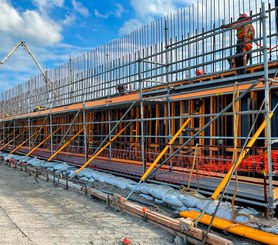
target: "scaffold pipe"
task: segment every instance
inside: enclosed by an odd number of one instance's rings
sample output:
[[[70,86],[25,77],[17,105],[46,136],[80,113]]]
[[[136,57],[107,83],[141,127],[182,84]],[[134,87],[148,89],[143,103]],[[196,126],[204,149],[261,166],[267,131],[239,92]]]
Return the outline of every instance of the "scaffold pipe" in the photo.
[[[23,130],[23,131],[11,140],[0,148],[0,152],[2,150],[12,142],[19,137],[28,130],[26,129]]]
[[[84,131],[84,128],[83,128],[78,132],[74,135],[74,136],[69,139],[71,140],[69,140],[61,147],[52,155],[48,158],[48,161],[50,161],[57,155],[65,148],[72,142],[70,141],[73,141],[78,135]]]
[[[14,131],[10,133],[7,137],[7,138],[11,136],[11,135],[15,133],[15,129]],[[5,138],[2,138],[4,139],[0,141],[0,145],[1,144],[4,142]]]
[[[13,153],[27,142],[42,130],[40,129],[34,133],[27,139],[21,143],[14,149],[10,152],[12,154]]]
[[[38,148],[44,143],[53,135],[57,132],[63,127],[61,126],[57,128],[53,133],[48,136],[40,143],[29,152],[25,155],[28,156],[30,155]]]
[[[130,124],[130,122],[128,125],[121,130],[108,142],[97,152],[85,163],[84,164],[81,168],[77,170],[72,178],[77,174],[80,172],[90,163],[103,151],[117,138],[123,133]]]
[[[188,118],[183,124],[179,130],[176,133],[166,146],[164,148],[151,165],[143,175],[141,178],[142,181],[146,181],[145,180],[149,174],[154,168],[159,161],[167,151],[170,147],[175,141],[180,134],[187,125],[188,125],[192,118]]]

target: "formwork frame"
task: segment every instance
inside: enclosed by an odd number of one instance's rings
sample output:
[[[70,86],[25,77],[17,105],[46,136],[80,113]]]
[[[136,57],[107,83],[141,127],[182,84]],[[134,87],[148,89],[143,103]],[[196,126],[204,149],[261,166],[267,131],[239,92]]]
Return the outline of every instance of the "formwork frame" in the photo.
[[[182,31],[183,27],[177,27],[175,23],[182,23],[176,20],[179,16],[185,16],[185,10],[174,16],[169,16],[156,22],[151,25],[151,30],[157,30],[158,34],[151,34],[149,42],[153,45],[147,46],[148,41],[143,40],[148,33],[145,27],[134,34],[134,41],[138,40],[139,46],[131,52],[131,56],[123,51],[119,51],[119,56],[109,61],[107,54],[101,49],[96,50],[105,54],[105,62],[101,65],[101,59],[94,53],[88,53],[81,56],[67,64],[69,72],[64,78],[69,79],[70,83],[59,84],[64,77],[57,76],[59,81],[54,83],[55,89],[65,90],[64,95],[69,96],[69,101],[59,98],[52,104],[51,99],[48,100],[49,106],[49,116],[50,145],[51,155],[54,151],[53,127],[64,125],[63,121],[59,124],[53,122],[56,116],[52,109],[57,105],[61,106],[81,102],[82,114],[82,121],[75,125],[84,128],[84,148],[86,161],[88,153],[87,138],[93,136],[86,133],[86,124],[95,125],[108,124],[109,132],[111,131],[111,123],[117,122],[112,119],[109,111],[108,122],[101,121],[94,123],[86,119],[86,112],[91,109],[86,106],[88,100],[101,98],[108,101],[114,96],[114,85],[121,81],[126,85],[133,84],[133,93],[138,93],[140,117],[133,121],[140,124],[140,130],[136,129],[136,134],[141,138],[140,147],[143,172],[146,172],[146,143],[153,138],[162,138],[166,145],[169,140],[174,129],[175,120],[184,120],[190,116],[174,115],[176,103],[184,101],[171,95],[172,86],[176,88],[173,92],[196,88],[197,92],[207,91],[208,87],[204,85],[217,87],[216,83],[225,82],[222,69],[226,67],[225,60],[228,56],[237,57],[231,54],[236,45],[223,45],[223,36],[227,34],[231,36],[232,28],[225,30],[218,28],[215,22],[209,27],[197,26],[198,22],[193,22],[189,25],[188,32]],[[263,47],[254,48],[250,53],[259,56],[254,58],[252,66],[248,64],[248,68],[253,75],[257,76],[256,67],[260,65],[264,66],[262,73],[268,82],[268,57],[272,57],[273,51],[267,51],[267,44],[273,44],[274,32],[266,33],[266,13],[270,21],[275,9],[270,7],[263,16],[254,13],[251,23],[263,22],[262,27],[257,29],[263,31],[263,39],[257,37],[256,41],[263,41]],[[167,128],[166,133],[159,136],[147,134],[144,126],[147,122],[164,120]],[[212,113],[213,106],[216,102],[215,95],[207,97],[211,100],[210,114],[205,113],[205,107],[202,108],[203,112],[191,117],[197,119],[192,121],[192,127],[204,125],[206,119],[217,113]],[[34,105],[43,101],[35,99],[46,92],[43,87],[38,86],[31,90],[35,93],[26,98],[32,102],[28,103],[28,125],[31,126],[31,110]],[[164,115],[159,117],[145,116],[146,107],[150,106],[160,100],[164,101]],[[2,108],[9,108],[9,99],[16,101],[12,107],[17,103],[25,105],[26,95],[18,93],[23,98],[14,98],[6,94],[2,96]],[[269,167],[271,167],[271,160],[270,156],[271,148],[270,123],[267,121],[267,135],[266,133]],[[194,70],[205,67],[209,67],[210,75],[205,74],[199,77],[194,76]],[[77,66],[91,61],[88,57],[92,55],[98,60],[97,66],[84,65],[86,69],[81,69]],[[220,137],[223,141],[233,137],[212,134],[213,136],[199,136],[198,140],[204,140],[208,137],[212,138],[210,142]],[[188,97],[188,113],[194,109],[193,97]],[[249,80],[251,75],[247,74],[236,77],[243,82]],[[192,19],[199,18],[192,6],[189,10]],[[181,143],[195,133],[189,131],[189,136],[181,136],[178,139]],[[235,70],[229,70],[227,77],[234,81]],[[76,95],[67,92],[74,87],[80,86]],[[4,135],[5,122],[11,121],[11,117],[3,120],[3,138]],[[249,115],[256,113],[253,109],[241,113]],[[267,88],[265,86],[265,101],[269,100]],[[113,50],[113,44],[109,45],[103,49]],[[209,49],[209,41],[215,41],[213,47]],[[22,116],[26,107],[21,107],[19,111]],[[125,38],[118,41],[119,46],[124,44]],[[264,112],[267,116],[269,112],[269,103]],[[103,137],[109,134],[100,134],[93,137]],[[112,146],[110,146],[109,158],[111,159]],[[222,24],[227,20],[226,16],[223,20],[219,19]],[[259,55],[263,51],[263,62]],[[211,125],[211,131],[215,131],[215,126]],[[121,102],[112,104],[120,107]],[[229,44],[235,43],[230,37]],[[269,204],[273,197],[269,194]],[[28,82],[28,88],[32,86],[31,82]],[[227,103],[225,97],[221,103]],[[37,95],[35,90],[42,90]],[[16,119],[14,119],[14,129],[16,126]],[[194,52],[189,51],[195,46]],[[229,16],[229,22],[234,20]],[[93,92],[93,97],[87,97]],[[18,91],[23,90],[19,85]],[[215,21],[216,14],[212,15]],[[271,184],[271,175],[268,180]],[[206,82],[209,78],[214,80]],[[210,157],[214,155],[211,150]],[[109,109],[112,107],[107,102]],[[177,31],[182,33],[173,34]],[[201,46],[202,52],[198,51]],[[218,57],[221,52],[222,58]],[[52,98],[50,93],[47,97]],[[32,134],[29,129],[28,135]],[[74,69],[80,71],[75,73]],[[196,82],[203,82],[197,85]],[[63,95],[60,90],[59,95]],[[15,113],[11,109],[11,114]],[[187,53],[183,52],[188,49]],[[242,135],[239,139],[244,138]],[[211,3],[214,1],[206,1]]]

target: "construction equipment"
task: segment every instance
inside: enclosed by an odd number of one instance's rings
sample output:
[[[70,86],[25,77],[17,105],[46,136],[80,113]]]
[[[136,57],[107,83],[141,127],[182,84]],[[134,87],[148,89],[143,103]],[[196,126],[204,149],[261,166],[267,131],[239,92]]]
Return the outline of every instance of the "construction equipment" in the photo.
[[[45,83],[49,85],[53,92],[55,96],[58,96],[57,92],[55,91],[53,83],[50,81],[43,69],[36,59],[27,45],[24,41],[20,41],[5,57],[0,63],[0,64],[4,64],[5,61],[21,46],[23,47],[25,51],[29,54],[36,65],[40,71],[44,79]]]
[[[43,106],[36,106],[34,110],[32,111],[34,112],[43,111],[49,109]]]

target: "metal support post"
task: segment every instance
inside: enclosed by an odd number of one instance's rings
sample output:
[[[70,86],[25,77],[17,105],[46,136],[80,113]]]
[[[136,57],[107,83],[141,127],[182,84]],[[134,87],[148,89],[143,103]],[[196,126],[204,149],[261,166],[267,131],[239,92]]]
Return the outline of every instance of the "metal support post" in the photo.
[[[207,128],[220,117],[232,107],[233,103],[238,101],[241,99],[252,90],[255,86],[261,82],[262,81],[254,81],[249,87],[232,102],[228,105],[212,119],[207,123],[192,136],[177,149],[168,157],[154,169],[148,171],[148,174],[145,173],[141,178],[137,185],[136,186],[131,192],[128,196],[129,198],[130,196],[142,182],[146,180],[151,176],[166,163],[185,146],[192,140],[196,138],[199,134]]]
[[[274,214],[274,206],[273,208],[274,203],[273,190],[272,173],[272,169],[271,148],[271,132],[270,125],[271,123],[269,111],[270,111],[269,100],[269,95],[270,91],[269,91],[268,70],[268,59],[267,54],[268,56],[267,43],[266,20],[267,16],[265,8],[265,4],[263,1],[262,6],[262,19],[263,41],[263,45],[264,53],[263,51],[264,67],[265,91],[265,109],[266,131],[266,144],[267,150],[268,174],[268,203],[269,213],[272,218]]]
[[[84,99],[83,101],[82,107],[83,109],[83,133],[84,141],[83,139],[84,145],[84,158],[86,162],[87,160],[88,155],[87,152],[88,154],[87,143],[87,132],[86,117],[86,105]]]
[[[168,124],[168,143],[169,143],[172,137],[172,135],[171,128],[172,130],[171,123],[171,118],[170,120],[171,114],[171,104],[169,96],[170,94],[170,75],[171,77],[169,70],[169,55],[168,48],[169,50],[168,41],[168,29],[167,18],[165,18],[164,28],[165,34],[165,51],[166,49],[165,56],[166,74],[167,94],[167,106]],[[170,167],[172,167],[172,159],[170,159]],[[170,148],[170,154],[172,150],[172,149],[171,145]]]
[[[77,114],[75,116],[67,129],[63,136],[63,137],[60,142],[58,146],[57,145],[57,149],[59,149],[63,143],[64,140],[67,135],[68,135],[69,131],[71,128],[73,124],[78,116],[80,112],[80,110],[78,110]]]
[[[53,148],[53,132],[52,117],[52,96],[51,92],[49,92],[50,104],[49,114],[50,113],[49,121],[50,137],[50,146],[51,154],[52,156],[54,151]]]
[[[41,142],[29,152],[25,155],[28,156],[31,154],[44,143],[52,137],[52,135],[49,135]],[[63,127],[61,126],[59,127],[55,130],[54,130],[52,134],[54,134]]]
[[[109,123],[108,124],[108,129],[110,133],[111,130],[111,110],[108,110],[108,119]],[[109,147],[109,159],[112,160],[112,144],[110,144]],[[111,134],[109,137],[109,141],[111,141]]]
[[[132,122],[128,123],[128,125],[121,130],[108,142],[99,150],[97,151],[96,152],[86,163],[84,163],[82,167],[76,171],[74,175],[69,179],[71,179],[77,174],[79,173],[89,164],[103,151],[117,138],[122,134],[131,123]]]
[[[29,138],[30,140],[31,136],[31,129],[30,114],[30,104],[29,93],[28,91],[28,96],[26,97],[28,97],[27,101],[28,105],[28,124],[29,132],[28,130]],[[30,152],[31,148],[31,142],[29,139],[28,144],[28,149]]]
[[[111,136],[113,132],[116,128],[123,120],[128,113],[131,109],[136,103],[136,101],[134,101],[130,106],[128,109],[116,124],[109,133],[104,139],[95,151],[95,152],[92,157],[96,156],[94,155],[97,154],[102,147],[105,141]],[[112,142],[113,139],[112,139],[108,142]],[[126,126],[124,129],[125,129],[128,127]],[[120,134],[118,133],[117,135],[119,136]],[[129,122],[128,126],[130,124]],[[121,132],[123,132],[122,130]],[[89,159],[88,161],[90,161]]]
[[[1,145],[4,141],[5,143],[5,139],[7,138],[8,140],[9,138],[12,134],[15,134],[15,130],[14,130],[8,135],[7,136],[7,137],[4,137],[0,142]],[[5,135],[5,131],[4,134]]]
[[[14,118],[13,123],[14,131],[15,133],[16,127],[16,123]],[[14,137],[12,141],[10,142],[14,141],[14,143],[16,138],[17,138],[14,133],[13,137]],[[9,140],[9,139],[8,138],[8,140]]]
[[[142,168],[143,174],[146,170],[145,153],[145,146],[144,129],[144,120],[143,122],[144,114],[144,107],[142,95],[143,91],[143,81],[141,75],[141,66],[142,62],[140,52],[138,54],[138,72],[139,90],[140,110],[140,119],[141,137],[141,156]]]
[[[10,141],[0,148],[0,151],[4,149],[6,147],[11,143],[14,141],[14,143],[16,139],[21,136],[21,135],[27,131],[27,129],[22,130],[16,137],[14,134],[14,138],[10,140]]]
[[[70,145],[71,141],[72,141],[85,130],[84,129],[83,127],[79,132],[77,132],[74,136],[70,138],[71,139],[67,141],[62,147],[58,148],[57,149],[54,154],[53,154],[49,157],[47,161],[50,161],[64,149],[68,146]]]
[[[4,106],[4,95],[2,92],[2,109],[1,107],[2,111],[2,124],[3,136],[1,141],[0,144],[5,141],[5,129],[4,114],[5,114],[4,111],[5,113]]]
[[[29,138],[28,138],[21,143],[13,149],[10,153],[12,154],[13,153],[22,146],[28,141],[30,142],[30,139],[34,137],[35,135],[39,133],[41,129],[40,129],[34,133],[31,135],[30,135],[30,130],[28,130],[29,132]]]

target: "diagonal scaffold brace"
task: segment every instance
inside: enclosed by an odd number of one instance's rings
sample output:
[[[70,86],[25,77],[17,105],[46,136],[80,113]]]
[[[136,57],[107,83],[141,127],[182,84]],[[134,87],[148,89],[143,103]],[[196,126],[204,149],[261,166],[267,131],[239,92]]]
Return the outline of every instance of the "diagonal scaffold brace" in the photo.
[[[18,150],[18,149],[31,139],[38,134],[41,130],[40,128],[39,130],[38,130],[34,133],[28,138],[21,143],[17,146],[10,152],[11,154]]]
[[[71,180],[73,178],[79,173],[89,164],[102,152],[113,142],[126,130],[131,123],[130,121],[125,127],[121,130],[110,140],[99,150],[97,151],[96,152],[86,163],[84,163],[82,167],[77,170],[74,174],[69,180]]]
[[[140,185],[141,183],[145,181],[151,176],[159,169],[165,164],[176,154],[185,146],[192,140],[195,138],[203,131],[207,128],[221,116],[226,112],[232,107],[234,102],[232,102],[228,105],[212,119],[200,129],[192,136],[177,149],[166,159],[161,163],[154,169],[154,168],[158,162],[158,161],[153,162],[151,166],[148,169],[142,176],[137,184],[134,188],[129,194],[126,198],[128,199]],[[263,82],[261,78],[252,82],[252,84],[238,96],[235,100],[235,102],[239,101],[240,100],[246,95],[255,87],[259,84]]]
[[[23,130],[16,136],[11,140],[0,148],[0,152],[2,150],[6,147],[12,142],[22,135],[24,133],[28,130],[26,129]]]
[[[56,130],[52,132],[53,133],[49,135],[41,142],[35,147],[24,156],[29,156],[38,148],[48,140],[50,139],[52,135],[53,135],[57,132],[63,127],[61,126],[59,126]]]
[[[131,123],[130,121],[118,134],[117,134],[103,146],[103,145],[106,141],[112,134],[116,128],[123,120],[129,112],[137,102],[138,101],[134,101],[122,116],[120,119],[114,126],[109,133],[104,139],[95,151],[95,152],[91,158],[85,163],[84,163],[82,167],[75,172],[74,174],[69,180],[73,179],[78,173],[79,173],[90,163],[103,151],[117,138],[124,132]]]

